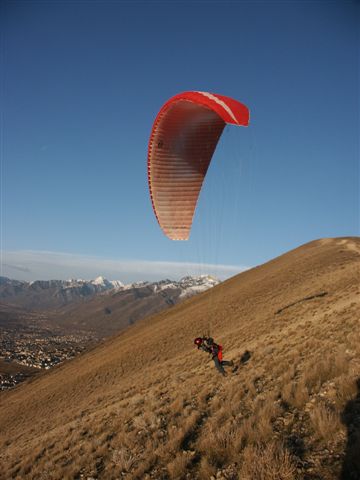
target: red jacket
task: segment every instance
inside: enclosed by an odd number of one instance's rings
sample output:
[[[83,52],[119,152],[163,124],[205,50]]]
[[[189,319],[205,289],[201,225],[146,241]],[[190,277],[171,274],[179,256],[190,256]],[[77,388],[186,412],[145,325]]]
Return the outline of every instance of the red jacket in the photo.
[[[217,344],[214,342],[210,344],[207,343],[206,338],[204,341],[199,348],[200,348],[207,352],[211,354],[213,358],[217,357],[219,361],[222,361],[223,356],[222,353],[223,348],[221,345]]]

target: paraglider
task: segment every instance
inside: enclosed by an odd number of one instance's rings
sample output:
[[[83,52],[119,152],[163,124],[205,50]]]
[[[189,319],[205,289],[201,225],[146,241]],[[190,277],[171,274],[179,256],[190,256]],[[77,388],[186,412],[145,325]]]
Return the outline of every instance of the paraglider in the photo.
[[[233,366],[234,364],[232,360],[228,361],[223,359],[223,350],[222,346],[214,342],[213,338],[205,336],[203,337],[198,337],[194,339],[194,344],[197,346],[198,350],[200,349],[210,354],[212,358],[219,373],[225,376],[227,375],[224,369],[224,366]]]
[[[226,124],[231,124],[241,126],[247,126],[249,122],[249,111],[247,107],[236,100],[225,96],[204,92],[193,91],[181,93],[169,99],[162,107],[157,115],[153,125],[148,147],[148,180],[151,200],[154,212],[159,224],[166,236],[173,240],[188,240],[197,202],[204,179],[217,144]]]

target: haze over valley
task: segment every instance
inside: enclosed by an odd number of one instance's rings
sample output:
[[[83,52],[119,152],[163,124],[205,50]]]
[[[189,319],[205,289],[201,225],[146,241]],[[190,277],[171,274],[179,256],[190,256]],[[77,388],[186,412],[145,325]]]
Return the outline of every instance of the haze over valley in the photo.
[[[197,277],[185,277],[177,281],[165,280],[158,282],[142,282],[126,285],[119,281],[109,281],[101,276],[92,281],[76,280],[63,281],[59,280],[26,282],[0,277],[0,389],[4,390],[15,386],[28,377],[38,373],[40,369],[48,369],[71,358],[110,335],[120,331],[149,315],[170,307],[183,300],[215,286],[220,282],[211,276],[204,275]]]

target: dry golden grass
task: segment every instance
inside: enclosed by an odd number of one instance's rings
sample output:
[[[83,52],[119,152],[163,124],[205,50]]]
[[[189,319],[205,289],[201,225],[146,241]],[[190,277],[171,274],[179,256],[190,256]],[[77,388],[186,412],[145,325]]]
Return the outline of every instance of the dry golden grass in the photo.
[[[173,460],[167,465],[167,469],[169,474],[170,479],[175,480],[179,479],[184,478],[187,472],[187,468],[190,462],[191,462],[191,458],[188,453],[184,452],[178,452]]]
[[[310,417],[315,434],[315,437],[319,439],[324,440],[326,443],[333,440],[335,436],[339,434],[343,430],[343,426],[337,412],[332,410],[324,405],[320,403],[314,407],[310,414]]]
[[[259,445],[250,446],[246,447],[243,453],[243,459],[240,471],[240,480],[294,480],[297,478],[296,471],[296,464],[294,460],[287,450],[282,445],[271,443],[263,446]]]
[[[231,279],[218,287],[139,324],[64,365],[55,368],[42,376],[0,396],[0,479],[77,479],[91,477],[98,479],[209,479],[213,475],[225,480],[300,480],[308,474],[325,480],[338,478],[344,458],[350,458],[346,421],[343,413],[359,392],[355,383],[360,371],[359,294],[360,241],[356,239],[331,239],[311,243],[270,262]],[[192,339],[206,330],[210,303],[213,319],[213,336],[223,344],[225,357],[235,360],[239,370],[225,378],[218,375],[212,362],[202,353],[193,348]],[[246,349],[251,352],[251,359],[243,365],[239,360]],[[321,291],[329,292],[326,296],[302,300]],[[292,306],[275,314],[288,304]]]
[[[198,471],[199,479],[200,480],[207,480],[211,478],[213,476],[215,476],[216,472],[217,471],[215,466],[211,464],[206,456],[202,456],[200,462]]]
[[[113,450],[111,460],[120,470],[122,472],[127,472],[131,471],[135,464],[137,459],[137,455],[132,451],[125,447],[123,448]]]

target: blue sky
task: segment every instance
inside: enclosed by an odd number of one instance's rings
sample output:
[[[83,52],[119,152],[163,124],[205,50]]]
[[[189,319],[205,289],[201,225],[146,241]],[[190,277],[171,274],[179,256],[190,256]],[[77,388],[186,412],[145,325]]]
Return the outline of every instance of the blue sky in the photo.
[[[14,1],[1,3],[2,56],[1,60],[2,160],[2,274],[16,279],[105,276],[125,281],[156,278],[166,274],[160,267],[168,264],[167,276],[213,271],[212,265],[230,266],[218,272],[222,277],[232,275],[243,267],[257,265],[315,238],[359,235],[359,3],[354,1],[170,2]],[[227,127],[215,153],[196,213],[189,242],[172,242],[163,235],[153,215],[147,187],[146,158],[149,133],[157,111],[170,96],[186,90],[203,90],[231,96],[246,104],[252,113],[249,128]],[[65,258],[68,269],[60,269]]]

